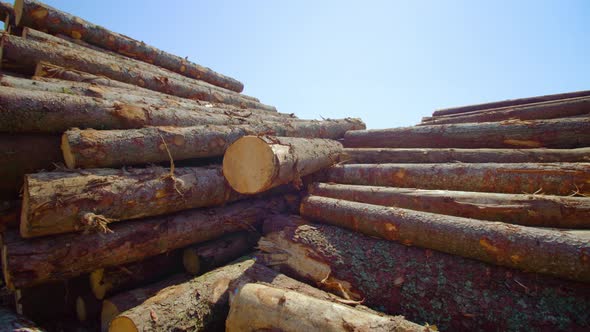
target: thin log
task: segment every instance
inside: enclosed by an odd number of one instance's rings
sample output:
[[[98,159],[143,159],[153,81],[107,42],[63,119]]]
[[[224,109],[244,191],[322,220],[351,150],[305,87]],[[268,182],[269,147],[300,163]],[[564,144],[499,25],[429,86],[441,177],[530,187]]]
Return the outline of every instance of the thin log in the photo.
[[[36,324],[24,317],[18,315],[14,312],[7,308],[0,307],[0,326],[2,327],[1,331],[12,332],[43,332],[46,331],[36,326]]]
[[[525,271],[547,274],[576,281],[590,282],[590,243],[583,238],[555,230],[521,226],[517,225],[451,216],[444,216],[432,213],[348,201],[324,197],[308,196],[302,200],[300,212],[303,217],[360,232],[364,234],[402,243],[431,249]]]
[[[590,195],[590,163],[545,163],[541,164],[529,163],[498,164],[494,163],[467,164],[455,163],[446,164],[382,164],[374,165],[360,164],[338,165],[326,170],[323,176],[318,176],[320,181],[347,184],[397,187],[406,188],[432,189],[519,194],[578,195]]]
[[[15,4],[16,20],[17,26],[30,26],[40,30],[48,31],[53,34],[64,34],[73,38],[83,40],[89,43],[147,63],[162,67],[177,73],[237,92],[241,92],[244,87],[242,83],[230,77],[218,73],[206,67],[201,66],[181,57],[165,52],[154,47],[88,22],[80,18],[33,0],[17,0]]]
[[[518,121],[520,120],[472,124],[457,124],[420,126],[377,130],[351,131],[346,134],[343,143],[345,147],[365,147],[376,148],[380,147],[399,148],[519,148],[523,149],[544,147],[549,148],[577,148],[590,146],[590,118],[579,118],[527,121]]]
[[[321,300],[295,292],[252,283],[246,285],[239,289],[230,304],[230,309],[226,324],[226,332],[239,331],[278,330],[287,332],[304,331],[403,331],[428,331],[429,329],[406,320],[402,317],[381,316],[357,310],[347,306]]]
[[[275,217],[265,223],[266,234],[258,246],[267,253],[261,257],[261,261],[270,264],[292,276],[313,282],[323,289],[341,296],[346,295],[352,300],[363,300],[366,305],[390,314],[401,314],[411,321],[436,325],[440,331],[487,330],[584,330],[590,326],[590,289],[587,283],[580,283],[532,273],[527,273],[418,247],[409,247],[399,243],[370,237],[335,226],[303,224],[301,219],[297,217],[283,221]]]
[[[97,75],[102,75],[115,80],[144,87],[148,89],[185,98],[217,102],[248,108],[264,109],[271,111],[277,111],[274,107],[266,105],[228,90],[222,91],[218,88],[198,81],[189,82],[182,78],[176,77],[174,73],[140,62],[130,59],[126,60],[88,49],[82,49],[62,46],[58,43],[43,43],[6,34],[2,36],[2,58],[8,60],[33,67],[40,61],[45,61],[60,66],[75,69]]]
[[[314,183],[307,189],[311,195],[378,205],[388,206],[461,217],[517,224],[528,226],[567,228],[590,228],[590,199],[583,197],[571,197],[540,195],[483,193],[473,192],[382,187],[334,184]]]
[[[223,162],[223,172],[231,187],[238,192],[252,194],[263,192],[271,188],[294,181],[297,183],[301,183],[301,176],[305,176],[332,165],[338,161],[338,157],[342,150],[342,146],[339,142],[331,140],[260,136],[245,136],[234,142],[226,151]]]
[[[221,237],[226,234],[250,229],[258,225],[267,214],[284,211],[287,207],[282,195],[277,197],[240,202],[223,207],[185,211],[167,216],[147,218],[136,222],[121,223],[112,225],[110,234],[93,233],[84,235],[72,234],[26,240],[18,239],[2,245],[2,260],[4,276],[8,288],[12,289],[31,286],[54,280],[61,280],[88,273],[102,267],[111,267],[138,261],[195,243],[202,242]]]
[[[79,231],[99,231],[108,232],[109,224],[119,221],[165,214],[194,208],[220,205],[239,198],[225,183],[220,167],[191,167],[171,169],[156,167],[143,169],[95,169],[80,171],[39,173],[27,175],[25,181],[20,229],[22,237],[27,238]]]

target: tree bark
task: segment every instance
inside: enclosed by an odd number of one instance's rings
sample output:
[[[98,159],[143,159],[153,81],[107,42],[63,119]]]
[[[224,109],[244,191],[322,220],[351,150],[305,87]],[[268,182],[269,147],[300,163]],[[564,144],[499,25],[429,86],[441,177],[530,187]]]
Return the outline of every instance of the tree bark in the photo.
[[[357,300],[364,300],[366,305],[391,314],[400,314],[414,322],[434,324],[442,331],[474,330],[582,330],[590,327],[590,289],[584,284],[532,273],[527,273],[418,247],[409,247],[398,243],[369,237],[335,226],[302,224],[300,218],[294,217],[282,223],[279,218],[273,218],[264,224],[268,232],[258,246],[267,253],[260,257],[262,261],[280,268],[286,273],[318,284],[322,289]]]
[[[0,307],[0,326],[2,326],[2,331],[11,332],[41,332],[45,331],[26,318],[18,315],[9,309]]]
[[[380,147],[399,148],[520,148],[524,149],[545,147],[550,148],[576,148],[590,146],[590,118],[573,118],[571,119],[563,119],[528,121],[512,121],[470,124],[459,124],[420,126],[378,130],[351,131],[346,134],[343,143],[345,147],[369,147],[376,148]]]
[[[567,228],[590,228],[590,200],[583,197],[569,197],[538,195],[512,194],[500,194],[456,191],[412,189],[368,186],[315,183],[308,188],[311,195],[364,203],[388,206],[461,217],[517,224],[528,226]]]
[[[241,92],[244,87],[242,83],[230,77],[217,73],[209,68],[198,65],[186,59],[166,52],[144,43],[106,29],[69,14],[33,0],[17,0],[15,4],[16,21],[19,26],[30,26],[40,30],[48,31],[53,34],[64,34],[73,38],[83,40],[89,43],[147,63],[162,67],[182,75],[205,82],[237,92]]]
[[[78,48],[66,47],[58,43],[38,42],[31,40],[27,40],[11,35],[2,35],[2,58],[33,67],[40,61],[46,61],[58,66],[67,67],[97,75],[102,75],[115,80],[144,87],[148,89],[185,98],[217,102],[239,106],[245,108],[252,108],[276,111],[274,107],[263,104],[243,95],[195,81],[187,81],[183,78],[175,76],[174,73],[140,62],[129,59],[123,59],[88,49],[83,50]]]
[[[211,270],[214,268],[224,265],[244,255],[253,249],[259,238],[258,234],[251,232],[240,232],[238,233],[230,234],[221,238],[187,247],[183,250],[182,261],[186,272],[193,275],[198,275]]]
[[[0,134],[0,179],[0,199],[16,199],[23,184],[23,178],[25,174],[41,170],[49,170],[55,168],[54,164],[63,162],[63,158],[59,146],[59,137],[47,135],[26,135],[20,134],[16,135],[4,134]]]
[[[101,268],[93,271],[89,276],[89,284],[93,294],[96,299],[101,300],[108,296],[127,290],[151,283],[170,275],[183,272],[183,264],[182,257],[183,251],[179,249],[148,258],[144,260],[123,265]]]
[[[577,194],[586,195],[590,194],[590,163],[558,163],[536,164],[531,163],[497,164],[492,163],[470,164],[459,164],[388,164],[370,165],[360,164],[338,165],[326,170],[323,176],[318,176],[319,181],[346,184],[399,187],[406,188],[432,189],[519,194],[529,194],[568,195]]]
[[[428,331],[428,329],[414,323],[407,321],[402,317],[380,316],[357,310],[347,306],[321,300],[295,292],[252,283],[246,285],[239,289],[230,304],[230,309],[226,324],[226,332],[245,331],[277,330],[286,332],[295,331],[384,331]]]
[[[566,93],[547,95],[523,98],[499,101],[487,103],[441,109],[437,110],[433,113],[433,117],[454,114],[470,112],[480,110],[484,110],[493,109],[501,107],[508,107],[529,104],[571,98],[586,96],[590,96],[590,90],[585,91],[579,91]]]
[[[245,136],[234,142],[226,151],[223,162],[223,173],[232,188],[238,192],[252,194],[263,192],[271,188],[294,181],[300,184],[302,176],[308,175],[338,162],[338,157],[342,150],[342,145],[337,141],[322,139],[315,139],[257,136]]]
[[[111,227],[113,232],[109,234],[94,233],[85,235],[71,234],[27,240],[17,239],[3,245],[2,252],[2,262],[5,281],[9,289],[26,287],[54,280],[62,280],[94,271],[98,268],[116,266],[142,260],[175,249],[217,238],[229,233],[250,229],[256,226],[269,213],[284,211],[288,206],[281,195],[277,197],[253,200],[236,203],[223,207],[186,211],[166,216],[147,218],[140,221],[115,224]]]
[[[361,164],[400,163],[449,163],[453,162],[472,163],[518,163],[541,162],[590,162],[590,148],[566,149],[478,149],[426,148],[422,149],[418,148],[409,149],[383,148],[349,148],[344,150],[344,154],[341,159],[354,163]]]
[[[96,130],[88,129],[84,130],[74,129],[66,131],[62,137],[62,149],[66,165],[70,168],[112,167],[116,166],[152,163],[170,160],[169,152],[174,160],[223,156],[228,147],[237,140],[244,136],[273,134],[283,136],[313,138],[324,138],[337,139],[342,137],[347,130],[364,127],[363,123],[354,119],[342,119],[340,120],[308,121],[291,121],[271,122],[231,126],[217,126],[213,125],[186,127],[151,127],[134,130]],[[167,150],[162,142],[166,142]]]
[[[303,217],[356,231],[368,235],[415,246],[437,250],[451,254],[479,260],[489,263],[584,282],[590,282],[590,243],[583,238],[555,230],[551,230],[464,218],[383,206],[353,202],[324,197],[308,196],[302,200],[300,212]]]
[[[112,222],[165,214],[193,208],[220,205],[239,198],[225,183],[220,167],[190,167],[174,169],[167,169],[159,167],[151,167],[144,169],[96,169],[81,171],[41,173],[26,175],[21,218],[21,235],[27,238],[85,230],[96,230],[109,231],[104,228]]]

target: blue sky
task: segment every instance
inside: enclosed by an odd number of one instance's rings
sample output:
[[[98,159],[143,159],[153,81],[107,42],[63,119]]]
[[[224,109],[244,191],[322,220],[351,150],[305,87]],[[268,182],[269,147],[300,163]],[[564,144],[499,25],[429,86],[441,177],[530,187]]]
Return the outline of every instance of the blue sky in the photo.
[[[246,87],[244,92],[278,108],[281,112],[294,113],[302,118],[326,118],[361,117],[370,128],[384,128],[417,124],[421,117],[430,115],[434,109],[511,98],[590,89],[590,1],[262,1],[227,0],[195,1],[106,0],[98,1],[45,0],[51,5],[113,30],[182,56],[242,81]]]

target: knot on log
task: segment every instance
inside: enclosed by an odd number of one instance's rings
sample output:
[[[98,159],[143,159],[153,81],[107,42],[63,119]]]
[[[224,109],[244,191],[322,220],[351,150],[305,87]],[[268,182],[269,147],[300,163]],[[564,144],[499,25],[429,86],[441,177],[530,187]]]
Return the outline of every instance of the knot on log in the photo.
[[[114,233],[107,225],[115,220],[106,217],[102,215],[98,215],[90,212],[84,214],[81,219],[82,228],[85,234],[93,232],[110,233]]]

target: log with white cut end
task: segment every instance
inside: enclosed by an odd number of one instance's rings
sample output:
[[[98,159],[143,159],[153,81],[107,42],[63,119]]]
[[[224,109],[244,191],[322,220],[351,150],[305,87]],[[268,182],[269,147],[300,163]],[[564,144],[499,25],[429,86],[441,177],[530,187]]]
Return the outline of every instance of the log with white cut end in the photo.
[[[224,175],[233,189],[241,193],[260,193],[276,186],[294,181],[300,181],[300,178],[337,163],[339,155],[342,150],[342,146],[339,142],[331,140],[259,136],[245,136],[233,143],[226,151],[223,162],[223,171]]]

